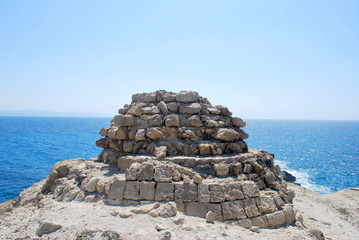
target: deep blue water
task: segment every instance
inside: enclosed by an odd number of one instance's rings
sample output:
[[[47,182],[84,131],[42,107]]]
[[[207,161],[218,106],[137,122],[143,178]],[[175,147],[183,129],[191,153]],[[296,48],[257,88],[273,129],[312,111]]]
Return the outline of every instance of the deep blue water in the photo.
[[[275,155],[275,162],[280,164],[282,169],[293,173],[297,178],[298,182],[307,187],[322,193],[328,193],[351,187],[359,187],[359,122],[343,121],[303,121],[281,120],[247,120],[247,127],[243,128],[250,135],[246,141],[251,148],[263,149]],[[0,117],[0,202],[15,198],[20,191],[43,179],[48,175],[51,168],[57,161],[74,158],[83,158],[87,160],[98,155],[102,149],[95,146],[95,141],[100,138],[98,132],[102,127],[110,124],[110,118],[72,118],[50,117]]]

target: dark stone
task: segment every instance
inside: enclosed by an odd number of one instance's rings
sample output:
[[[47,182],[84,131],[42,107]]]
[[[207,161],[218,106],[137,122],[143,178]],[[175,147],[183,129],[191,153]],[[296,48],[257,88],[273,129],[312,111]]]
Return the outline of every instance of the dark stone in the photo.
[[[296,181],[296,177],[289,173],[285,171],[281,171],[279,175],[282,176],[282,177],[285,181],[290,182],[292,183]]]

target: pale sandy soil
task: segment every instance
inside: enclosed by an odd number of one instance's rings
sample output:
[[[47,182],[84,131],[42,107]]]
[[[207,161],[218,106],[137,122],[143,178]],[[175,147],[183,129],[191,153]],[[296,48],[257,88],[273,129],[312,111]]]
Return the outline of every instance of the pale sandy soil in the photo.
[[[295,190],[297,195],[294,201],[294,205],[297,210],[297,226],[288,226],[275,229],[260,229],[260,233],[256,233],[238,226],[235,222],[217,222],[213,224],[207,223],[205,219],[196,217],[186,216],[179,212],[177,216],[168,218],[152,217],[146,214],[136,214],[130,211],[137,207],[108,206],[100,202],[95,203],[75,202],[58,202],[52,199],[52,195],[45,196],[36,204],[28,204],[8,209],[8,202],[0,205],[0,239],[128,239],[134,239],[138,240],[145,239],[160,239],[166,231],[171,232],[171,239],[264,239],[321,239],[310,233],[314,229],[319,229],[324,235],[326,239],[351,239],[359,239],[359,189],[349,189],[327,195],[321,195],[313,191],[289,183],[289,188]],[[45,234],[40,237],[35,234],[41,222],[49,222],[60,225],[61,229],[49,234]],[[30,201],[39,188],[40,183],[27,190],[22,202]],[[119,233],[121,238],[114,238],[104,237],[112,234]],[[161,225],[165,230],[157,231],[156,226]],[[302,215],[303,224],[299,223]]]

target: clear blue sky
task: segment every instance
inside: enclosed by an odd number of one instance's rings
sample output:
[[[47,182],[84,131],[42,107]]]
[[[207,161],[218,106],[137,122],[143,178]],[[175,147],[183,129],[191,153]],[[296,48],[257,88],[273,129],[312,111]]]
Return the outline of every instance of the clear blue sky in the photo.
[[[0,0],[0,110],[15,110],[32,109],[62,112],[74,112],[116,114],[117,109],[130,102],[133,93],[163,89],[172,91],[193,90],[208,98],[212,104],[226,105],[236,115],[245,118],[284,119],[298,119],[359,120],[359,1],[272,1],[204,1],[194,0],[148,1],[63,1],[10,1]]]

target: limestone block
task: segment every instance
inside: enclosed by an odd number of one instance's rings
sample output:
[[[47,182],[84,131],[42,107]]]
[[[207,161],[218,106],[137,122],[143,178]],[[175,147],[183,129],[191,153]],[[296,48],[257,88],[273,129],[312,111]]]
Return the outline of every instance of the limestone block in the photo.
[[[161,115],[157,114],[151,116],[147,118],[146,117],[148,125],[151,126],[157,127],[161,127],[163,123],[163,117]]]
[[[123,157],[118,158],[118,166],[119,170],[124,171],[133,163],[133,159],[125,156]]]
[[[239,226],[244,228],[249,229],[251,226],[252,228],[252,223],[250,219],[246,218],[247,219],[238,220],[237,223]]]
[[[118,115],[117,117],[116,115],[114,120],[115,126],[121,127],[126,126],[133,126],[135,123],[135,117],[131,115]]]
[[[109,138],[114,139],[116,139],[116,133],[118,129],[117,127],[111,127],[108,132],[107,134]]]
[[[259,216],[251,218],[251,222],[253,226],[257,226],[261,228],[267,228],[269,224],[268,221],[267,216],[263,215],[265,216]]]
[[[133,142],[129,141],[124,141],[123,146],[123,151],[127,153],[131,153],[133,150]]]
[[[127,111],[127,113],[125,114],[131,115],[140,116],[142,111],[142,106],[140,105],[136,105],[132,107]]]
[[[206,121],[205,126],[211,128],[219,127],[219,123],[217,121],[210,119]]]
[[[178,107],[176,102],[171,102],[167,104],[167,106],[168,110],[175,113],[178,112]]]
[[[120,140],[116,140],[112,139],[108,142],[110,143],[109,146],[109,147],[118,151],[122,151],[123,150],[121,142],[120,143],[119,145],[118,141]]]
[[[155,147],[154,154],[157,158],[162,158],[166,157],[167,153],[167,146],[162,146],[158,147]]]
[[[280,208],[284,205],[284,202],[280,196],[278,192],[274,191],[272,191],[272,196],[274,200],[277,207]]]
[[[202,108],[202,106],[198,103],[193,103],[191,104],[181,104],[179,110],[180,113],[183,114],[196,114],[200,113],[200,112]]]
[[[151,201],[155,199],[155,190],[156,182],[148,182],[142,181],[144,182],[140,182],[140,188],[139,199],[144,200],[151,200]]]
[[[252,217],[259,216],[260,214],[257,207],[256,202],[256,200],[252,198],[248,198],[248,199],[241,200],[243,204],[244,209],[247,216],[247,217],[251,218]]]
[[[206,109],[210,112],[209,113],[213,114],[218,115],[222,112],[221,111],[215,108],[211,107],[210,107]]]
[[[241,118],[237,117],[233,117],[231,120],[231,124],[236,127],[245,127],[246,125],[246,124]]]
[[[295,191],[293,190],[288,190],[287,196],[286,197],[288,201],[288,202],[292,203],[295,196]]]
[[[221,164],[215,164],[215,166],[216,176],[220,177],[224,177],[228,176],[229,172],[229,168],[227,164],[223,163],[219,163]]]
[[[98,140],[96,140],[96,146],[102,148],[107,148],[109,147],[109,143],[108,138],[102,138]]]
[[[113,199],[122,200],[123,198],[124,193],[126,185],[126,181],[124,180],[115,180],[110,186],[107,194],[109,199]]]
[[[243,173],[247,173],[248,174],[252,172],[252,166],[251,165],[246,163],[244,166]]]
[[[255,198],[257,203],[258,208],[261,214],[262,213],[271,213],[277,211],[277,208],[273,198],[270,194],[268,194],[261,192],[259,198]]]
[[[290,204],[285,204],[283,207],[283,212],[285,216],[285,222],[286,224],[290,224],[294,222],[295,220],[295,213],[292,205]]]
[[[252,181],[244,181],[240,184],[242,185],[242,189],[243,193],[246,198],[258,197],[259,195],[259,190],[256,184]]]
[[[266,172],[265,176],[265,180],[267,184],[273,184],[275,180],[275,176],[273,172],[271,171],[267,171],[269,172]]]
[[[202,155],[210,155],[211,153],[210,148],[210,144],[200,144],[198,145],[199,153]]]
[[[171,182],[172,180],[172,178],[173,168],[165,164],[158,164],[155,168],[154,174],[154,178],[156,182]]]
[[[186,130],[180,134],[179,137],[184,138],[196,138],[196,135],[192,130],[188,129],[184,129]]]
[[[173,183],[169,182],[159,182],[156,187],[155,200],[158,201],[170,201],[174,200],[174,187]]]
[[[159,102],[158,106],[163,114],[166,114],[164,115],[168,114],[168,109],[166,104],[162,101],[160,102]]]
[[[139,129],[136,134],[135,136],[135,140],[137,141],[141,141],[145,140],[146,133],[145,129]]]
[[[205,216],[207,224],[208,223],[214,223],[215,219],[215,215],[212,211],[208,211],[210,212],[207,212],[206,216]]]
[[[210,202],[210,196],[209,185],[207,184],[198,184],[198,201],[201,202],[206,203]]]
[[[234,176],[238,176],[241,172],[242,174],[243,169],[242,171],[242,167],[240,163],[231,163],[233,164],[229,164],[229,168],[230,174]]]
[[[105,127],[101,129],[99,133],[101,136],[106,137],[108,133],[108,132],[110,129],[110,127]]]
[[[157,100],[157,96],[156,92],[152,92],[152,93],[145,94],[143,97],[144,102],[156,102]]]
[[[163,136],[162,132],[160,131],[156,128],[152,127],[153,128],[148,128],[147,131],[146,136],[153,140],[154,140],[162,138]]]
[[[235,200],[244,199],[244,195],[241,189],[241,185],[238,181],[238,183],[233,183],[225,184],[223,185],[224,195],[226,201],[231,201]]]
[[[168,92],[164,94],[162,98],[164,102],[172,102],[176,100],[176,94],[174,93]]]
[[[252,168],[255,172],[259,172],[263,170],[262,164],[261,166],[256,160],[252,160],[248,162],[252,167]]]
[[[137,131],[135,128],[131,128],[130,130],[129,128],[128,134],[128,138],[132,140],[135,140],[136,135]]]
[[[268,220],[268,226],[270,227],[274,227],[282,225],[286,224],[285,223],[285,213],[284,215],[283,211],[279,211],[269,214],[266,215]]]
[[[201,184],[203,182],[203,178],[198,174],[197,174],[193,176],[193,182],[197,184]]]
[[[222,205],[223,219],[226,220],[241,219],[245,219],[246,217],[242,204],[240,201],[234,201],[232,202],[224,202],[220,205]]]
[[[145,162],[140,165],[140,166],[137,173],[137,179],[140,181],[152,181],[154,177],[154,167],[152,163]]]
[[[185,213],[188,215],[192,216],[196,216],[200,217],[205,218],[207,213],[207,208],[205,203],[193,202],[189,202],[185,204]]]
[[[153,107],[146,107],[142,108],[142,113],[145,114],[159,114],[160,112],[160,111],[159,107],[155,106],[151,106]]]
[[[188,125],[192,127],[199,127],[203,126],[203,123],[200,118],[199,115],[194,115],[189,118],[187,120]]]
[[[97,183],[96,190],[99,193],[104,193],[105,191],[105,185],[109,184],[108,181],[108,179],[101,178]]]
[[[221,204],[212,203],[208,203],[210,204],[207,204],[207,211],[210,211],[214,213],[214,218],[215,220],[219,220],[222,221],[223,219]]]
[[[96,191],[97,182],[99,181],[99,178],[95,177],[93,179],[92,177],[84,187],[84,190],[88,191],[86,192],[91,192],[91,193]]]
[[[220,110],[222,115],[227,116],[233,115],[232,114],[228,109],[228,108],[221,105],[218,105],[214,107],[219,110]]]
[[[198,193],[197,184],[191,183],[176,183],[175,186],[175,200],[181,200],[184,202],[193,202],[198,200]]]
[[[172,217],[177,215],[177,209],[176,204],[172,202],[167,202],[169,203],[163,204],[157,209],[158,211],[158,215],[161,217]]]
[[[199,96],[197,92],[189,91],[183,91],[179,92],[176,96],[176,101],[181,102],[197,102],[199,100]]]
[[[126,184],[124,195],[124,199],[135,200],[140,200],[139,196],[140,186],[139,182],[135,181],[127,181]]]
[[[219,140],[221,140],[229,142],[234,141],[239,139],[239,133],[233,129],[221,128],[220,128],[212,135],[213,137]]]
[[[223,202],[225,200],[224,195],[223,189],[222,185],[218,184],[211,184],[209,185],[210,195],[210,202]]]
[[[80,202],[84,200],[85,196],[85,195],[82,191],[78,193],[74,200],[76,201],[80,201]]]
[[[128,169],[126,169],[125,174],[125,176],[126,180],[130,181],[137,180],[137,172],[140,167],[140,164],[138,163],[132,163]]]
[[[174,114],[171,114],[165,117],[165,123],[166,127],[178,127],[179,125],[179,119],[178,115]]]
[[[180,181],[181,179],[181,173],[178,171],[174,169],[173,171],[172,178],[173,181]]]
[[[119,127],[116,133],[115,138],[120,140],[124,140],[128,139],[128,131],[127,127]]]

